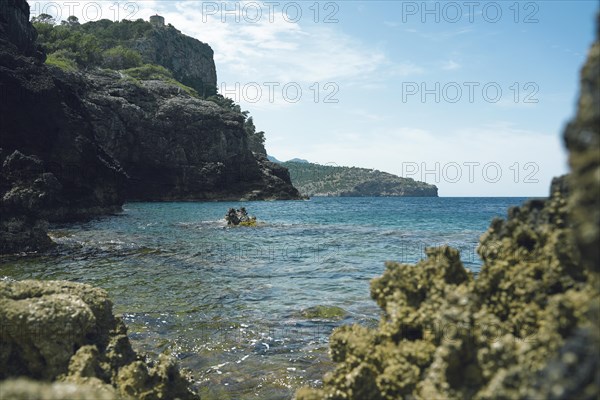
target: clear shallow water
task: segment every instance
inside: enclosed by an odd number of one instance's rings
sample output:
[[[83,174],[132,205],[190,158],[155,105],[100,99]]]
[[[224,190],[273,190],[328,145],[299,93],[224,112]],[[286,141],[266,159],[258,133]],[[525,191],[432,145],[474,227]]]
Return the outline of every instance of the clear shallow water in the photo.
[[[523,198],[314,198],[310,201],[211,203],[129,203],[122,214],[85,223],[56,226],[51,233],[60,247],[51,255],[0,258],[0,276],[16,279],[62,279],[88,283],[107,289],[115,304],[115,312],[123,315],[135,347],[154,356],[165,350],[176,356],[184,367],[189,368],[204,399],[291,398],[296,388],[305,385],[318,385],[321,375],[332,367],[327,356],[327,341],[332,329],[343,324],[358,323],[375,326],[379,311],[369,296],[369,280],[382,274],[386,259],[413,263],[422,257],[424,246],[449,244],[460,249],[466,267],[477,273],[480,265],[475,249],[479,238],[494,216],[505,216],[508,207],[522,203]],[[228,228],[222,219],[228,208],[244,206],[262,222],[257,228]],[[309,318],[301,312],[316,305],[336,305],[346,312],[339,318]]]

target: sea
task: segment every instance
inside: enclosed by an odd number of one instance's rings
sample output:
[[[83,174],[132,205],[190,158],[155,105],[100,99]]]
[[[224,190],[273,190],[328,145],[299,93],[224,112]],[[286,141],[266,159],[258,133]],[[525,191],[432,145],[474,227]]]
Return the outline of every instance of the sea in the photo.
[[[482,265],[476,251],[479,238],[495,217],[506,217],[508,208],[522,203],[526,198],[356,198],[317,197],[303,201],[237,202],[126,203],[121,214],[99,218],[87,222],[51,226],[51,236],[58,246],[48,254],[0,257],[0,278],[6,280],[39,279],[81,282],[104,288],[113,300],[115,313],[123,317],[134,348],[155,360],[161,352],[170,354],[187,370],[203,399],[291,399],[296,389],[303,386],[319,387],[324,374],[334,367],[328,356],[328,338],[334,328],[353,323],[376,328],[381,311],[370,297],[370,280],[383,274],[386,260],[413,264],[424,257],[424,248],[431,246],[450,245],[459,248],[464,265],[476,275]],[[260,222],[256,227],[228,227],[223,217],[230,207],[243,207]]]

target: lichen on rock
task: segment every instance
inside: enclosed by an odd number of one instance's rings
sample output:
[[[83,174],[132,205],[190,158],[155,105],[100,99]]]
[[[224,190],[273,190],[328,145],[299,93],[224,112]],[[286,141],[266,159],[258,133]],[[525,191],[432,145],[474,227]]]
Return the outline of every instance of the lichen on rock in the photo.
[[[495,219],[481,238],[478,251],[484,263],[476,280],[463,267],[457,250],[446,247],[427,249],[427,258],[414,265],[387,263],[384,275],[371,283],[371,294],[383,311],[379,327],[345,326],[335,330],[330,339],[331,358],[337,365],[334,371],[325,376],[322,389],[299,389],[296,395],[298,400],[329,399],[542,399],[594,399],[600,397],[600,274],[598,245],[600,238],[600,42],[595,41],[582,72],[578,114],[565,130],[565,138],[570,154],[571,174],[553,181],[549,198],[529,201],[521,206],[510,209],[506,220]]]
[[[61,394],[73,393],[71,397],[79,397],[79,393],[93,393],[96,397],[87,395],[80,398],[122,398],[151,399],[168,398],[191,399],[197,397],[189,390],[189,382],[183,378],[174,360],[162,354],[154,365],[143,360],[132,348],[127,335],[127,330],[121,319],[112,314],[112,304],[105,291],[88,285],[61,281],[19,281],[15,282],[0,282],[0,379],[5,379],[0,384],[0,391],[9,398],[23,398],[36,397],[38,393],[43,393],[43,398],[61,398]]]

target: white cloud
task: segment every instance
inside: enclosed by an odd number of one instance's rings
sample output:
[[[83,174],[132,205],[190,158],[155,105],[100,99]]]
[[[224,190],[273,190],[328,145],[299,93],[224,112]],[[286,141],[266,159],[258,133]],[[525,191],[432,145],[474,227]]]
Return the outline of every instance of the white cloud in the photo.
[[[295,22],[278,8],[270,10],[263,3],[247,2],[226,3],[227,10],[235,11],[224,13],[220,2],[180,1],[172,2],[143,1],[134,3],[136,8],[126,12],[123,8],[125,3],[121,4],[120,17],[126,16],[130,11],[134,11],[132,18],[148,19],[150,15],[158,13],[164,16],[166,21],[184,33],[209,44],[214,51],[219,86],[225,85],[228,90],[256,82],[263,87],[263,94],[258,103],[245,103],[242,107],[289,107],[291,103],[284,101],[280,90],[276,90],[274,102],[270,102],[265,82],[277,82],[282,86],[288,83],[298,83],[306,93],[316,81],[322,87],[329,82],[343,88],[362,87],[384,87],[389,79],[395,79],[424,73],[423,68],[413,62],[400,60],[391,63],[384,51],[369,43],[362,42],[340,30],[338,24],[313,24],[311,13],[304,9],[304,17],[299,22]],[[89,3],[102,4],[102,16],[114,20],[110,15],[118,15],[110,9],[115,7],[109,2],[90,2],[81,2],[80,12]],[[261,18],[257,18],[255,4],[262,4]],[[245,7],[250,5],[249,12],[244,12]],[[236,100],[243,100],[243,96],[238,95]],[[88,19],[80,17],[83,23]]]
[[[250,79],[254,81],[276,81],[315,82],[334,81],[372,73],[385,59],[383,54],[333,28],[307,24],[308,28],[286,20],[282,13],[274,11],[272,23],[266,14],[256,23],[250,23],[242,18],[236,24],[234,16],[226,15],[228,22],[223,23],[220,15],[203,15],[201,3],[193,1],[175,2],[176,10],[164,12],[165,18],[183,32],[211,45],[214,51],[218,69],[229,69],[237,74],[236,79]]]
[[[239,82],[240,87],[256,82],[263,87],[263,95],[257,103],[242,104],[242,107],[289,107],[290,103],[284,101],[280,90],[276,90],[274,102],[270,102],[267,94],[269,89],[264,82],[277,82],[281,87],[288,83],[299,84],[306,93],[316,81],[322,87],[327,83],[350,86],[355,82],[367,82],[371,79],[376,79],[381,68],[391,66],[383,52],[342,32],[336,24],[314,24],[309,14],[299,23],[291,22],[287,16],[276,10],[271,15],[266,9],[257,22],[249,22],[242,10],[236,23],[236,15],[203,13],[202,3],[194,1],[181,1],[163,6],[159,11],[167,21],[186,34],[209,44],[214,51],[219,83],[232,91]],[[420,70],[412,64],[399,64],[395,73],[402,76]],[[143,14],[151,15],[155,10],[145,9]],[[238,95],[236,100],[242,100],[242,96]],[[228,22],[222,22],[223,16]],[[241,11],[245,3],[241,3]]]
[[[444,70],[456,70],[461,68],[461,65],[453,60],[448,60],[443,63],[442,68]]]

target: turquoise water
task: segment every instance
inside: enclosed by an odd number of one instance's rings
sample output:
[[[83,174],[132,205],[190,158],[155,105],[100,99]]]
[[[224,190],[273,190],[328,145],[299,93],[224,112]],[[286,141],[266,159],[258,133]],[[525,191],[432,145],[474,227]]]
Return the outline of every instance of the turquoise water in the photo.
[[[505,217],[508,207],[522,203],[523,198],[314,198],[310,201],[211,203],[128,203],[121,215],[103,218],[84,223],[54,226],[51,234],[59,245],[51,255],[0,258],[0,276],[15,279],[64,279],[92,284],[107,289],[115,304],[115,312],[123,315],[135,347],[153,356],[166,351],[177,357],[182,365],[191,370],[196,384],[204,398],[248,398],[282,399],[291,398],[296,388],[305,385],[318,385],[321,375],[332,367],[327,356],[327,341],[332,329],[343,324],[356,323],[376,325],[379,311],[369,296],[369,280],[382,274],[386,259],[413,263],[422,257],[424,246],[449,244],[460,249],[466,267],[477,273],[481,264],[475,251],[479,236],[486,230],[493,216]],[[227,227],[222,219],[228,208],[242,206],[262,222],[256,227]],[[317,305],[334,305],[345,310],[339,318],[318,318],[304,314],[304,310]]]

